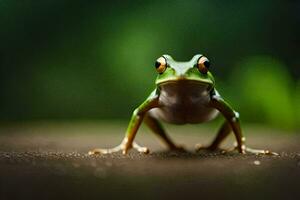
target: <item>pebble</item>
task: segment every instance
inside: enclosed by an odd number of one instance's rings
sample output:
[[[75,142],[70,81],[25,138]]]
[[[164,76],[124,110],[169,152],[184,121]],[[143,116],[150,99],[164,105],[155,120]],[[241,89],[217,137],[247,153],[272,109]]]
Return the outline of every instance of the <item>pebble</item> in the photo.
[[[252,163],[254,163],[254,165],[260,165],[262,163],[258,160],[256,160]]]

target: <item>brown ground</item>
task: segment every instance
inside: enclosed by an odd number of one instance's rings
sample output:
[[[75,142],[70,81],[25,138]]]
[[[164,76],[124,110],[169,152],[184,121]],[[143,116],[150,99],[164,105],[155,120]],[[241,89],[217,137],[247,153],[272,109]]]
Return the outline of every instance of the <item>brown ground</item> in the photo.
[[[155,199],[188,199],[192,198],[203,199],[235,199],[239,198],[246,199],[300,199],[300,135],[253,127],[245,129],[248,141],[251,146],[268,148],[278,152],[281,156],[264,156],[212,153],[203,152],[199,153],[187,153],[183,154],[164,152],[164,148],[157,141],[145,128],[140,131],[137,139],[140,143],[149,147],[153,152],[149,155],[141,155],[132,151],[127,157],[120,154],[104,156],[95,156],[91,157],[86,154],[89,149],[96,147],[106,147],[116,145],[122,138],[126,125],[117,123],[113,124],[85,122],[87,123],[41,123],[17,125],[16,124],[0,126],[0,199],[104,199],[130,198]],[[195,143],[199,142],[208,143],[213,137],[217,128],[186,126],[173,126],[168,128],[171,135],[176,141],[185,145],[191,151]],[[232,137],[228,140],[232,143]]]

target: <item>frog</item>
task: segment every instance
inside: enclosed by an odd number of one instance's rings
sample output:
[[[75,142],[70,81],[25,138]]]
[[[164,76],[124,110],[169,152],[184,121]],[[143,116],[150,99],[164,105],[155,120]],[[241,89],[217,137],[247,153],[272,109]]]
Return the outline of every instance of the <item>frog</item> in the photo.
[[[277,153],[268,150],[254,149],[246,146],[240,123],[240,116],[227,101],[225,101],[217,90],[214,77],[211,71],[211,63],[207,57],[201,54],[196,54],[191,60],[184,62],[175,61],[169,54],[164,54],[155,61],[154,67],[157,72],[157,77],[155,81],[156,87],[146,99],[134,110],[124,137],[120,144],[112,148],[97,148],[88,152],[89,155],[100,154],[111,154],[119,152],[126,155],[130,149],[134,149],[138,152],[146,154],[150,152],[149,148],[140,145],[134,141],[136,134],[143,121],[148,126],[153,133],[159,137],[169,150],[174,151],[186,151],[184,147],[175,143],[167,133],[161,122],[180,125],[187,124],[198,124],[208,122],[214,119],[221,114],[225,119],[213,141],[208,145],[195,144],[196,152],[201,150],[212,151],[221,150],[220,145],[231,132],[234,134],[236,142],[233,148],[227,150],[223,149],[222,152],[226,152],[234,150],[241,154],[251,153],[249,154],[277,155]]]

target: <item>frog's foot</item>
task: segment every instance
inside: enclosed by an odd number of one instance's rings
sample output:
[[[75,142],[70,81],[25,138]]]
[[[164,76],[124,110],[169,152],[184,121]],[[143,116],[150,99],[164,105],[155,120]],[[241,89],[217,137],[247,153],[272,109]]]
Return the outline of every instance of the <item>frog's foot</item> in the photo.
[[[233,148],[226,150],[223,151],[223,153],[231,152],[236,151],[237,151],[242,154],[247,154],[264,155],[269,155],[278,156],[279,154],[275,152],[273,152],[269,150],[267,150],[255,149],[244,146],[243,147],[239,149],[237,145],[235,144],[237,143],[235,143]]]
[[[242,154],[247,154],[264,155],[272,155],[276,156],[280,155],[278,153],[267,150],[255,149],[244,146],[244,147],[239,149],[235,144],[234,147],[229,149],[222,149],[217,147],[211,146],[204,146],[200,144],[196,144],[196,152],[203,151],[201,150],[208,151],[220,151],[225,154],[225,153],[229,153],[237,151],[238,152]]]
[[[104,154],[111,154],[119,152],[123,152],[121,153],[124,154],[124,155],[128,153],[128,150],[132,149],[131,148],[135,149],[139,152],[141,153],[148,154],[150,152],[148,148],[147,147],[143,147],[139,145],[135,142],[132,143],[132,145],[126,145],[126,142],[123,141],[121,144],[113,148],[104,149],[100,148],[95,149],[88,152],[89,155]]]
[[[244,152],[244,153],[248,154],[247,153],[251,154],[260,155],[269,155],[278,156],[279,154],[275,152],[273,152],[269,150],[253,149],[254,148],[245,147]],[[237,149],[236,147],[235,149]]]

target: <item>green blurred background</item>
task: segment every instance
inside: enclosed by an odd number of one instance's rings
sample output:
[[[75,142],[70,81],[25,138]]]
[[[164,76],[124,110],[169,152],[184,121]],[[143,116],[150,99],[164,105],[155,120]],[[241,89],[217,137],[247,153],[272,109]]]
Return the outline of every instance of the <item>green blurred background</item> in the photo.
[[[69,1],[45,0],[41,1],[27,0],[0,0],[0,119],[3,123],[8,121],[86,119],[128,120],[132,110],[153,90],[155,77],[154,62],[161,55],[167,53],[177,60],[190,60],[194,54],[201,53],[207,56],[212,62],[211,71],[215,75],[218,90],[240,113],[244,123],[262,123],[268,126],[293,130],[299,128],[300,118],[300,59],[299,55],[300,5],[299,1],[266,0],[244,1],[191,0],[187,1],[91,1],[75,0]]]

